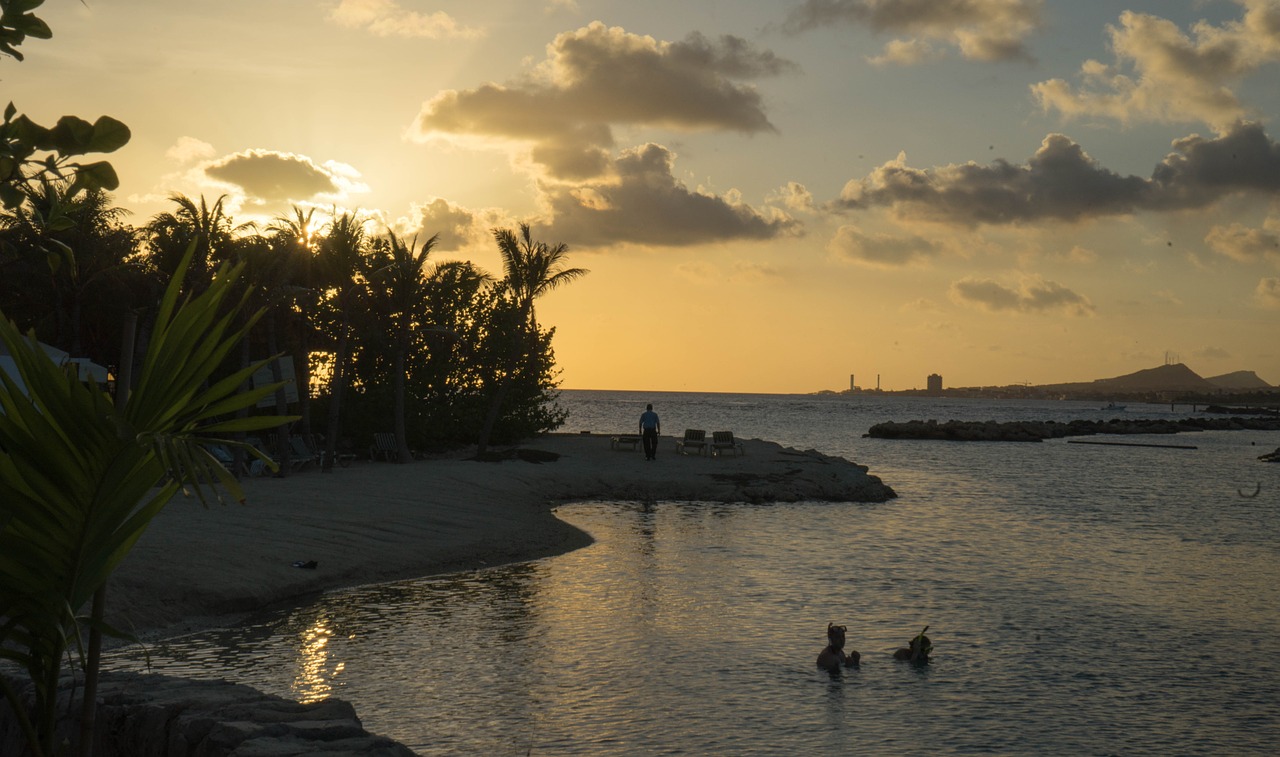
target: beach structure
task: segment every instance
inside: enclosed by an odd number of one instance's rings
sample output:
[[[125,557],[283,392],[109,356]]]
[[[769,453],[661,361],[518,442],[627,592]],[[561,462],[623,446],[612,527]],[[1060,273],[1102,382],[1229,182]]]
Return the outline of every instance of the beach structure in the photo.
[[[58,365],[76,365],[80,381],[87,381],[91,379],[105,386],[110,378],[109,369],[83,357],[73,357],[67,352],[37,341],[40,348]],[[15,362],[4,345],[0,343],[0,370],[7,374],[16,384],[20,391],[26,393],[26,387],[20,376]]]

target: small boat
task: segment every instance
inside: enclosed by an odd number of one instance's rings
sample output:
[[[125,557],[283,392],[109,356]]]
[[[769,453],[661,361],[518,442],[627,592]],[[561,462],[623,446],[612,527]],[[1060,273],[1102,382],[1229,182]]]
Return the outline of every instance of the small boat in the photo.
[[[1112,402],[1107,405],[1101,408],[1102,411],[1119,412],[1125,411],[1126,407],[1125,405],[1119,405],[1113,402]]]

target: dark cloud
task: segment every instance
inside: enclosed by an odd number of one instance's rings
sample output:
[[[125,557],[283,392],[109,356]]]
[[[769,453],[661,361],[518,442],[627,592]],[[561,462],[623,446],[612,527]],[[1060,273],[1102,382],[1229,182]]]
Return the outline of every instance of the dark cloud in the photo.
[[[898,267],[926,261],[940,255],[941,249],[937,243],[915,235],[897,236],[882,233],[868,234],[855,226],[845,225],[840,228],[828,246],[829,251],[841,259],[876,267]]]
[[[783,235],[799,233],[799,224],[783,212],[769,208],[757,210],[731,196],[718,196],[692,191],[672,175],[673,154],[661,145],[648,144],[624,152],[611,169],[617,180],[569,187],[556,184],[543,187],[552,216],[547,236],[580,246],[590,247],[629,243],[663,246],[684,246],[736,239],[768,239]]]
[[[344,181],[331,170],[316,164],[308,157],[266,150],[249,150],[230,155],[205,165],[204,172],[209,178],[239,186],[247,196],[263,202],[297,202],[311,199],[321,195],[333,195],[344,191]]]
[[[1280,309],[1280,278],[1271,277],[1260,279],[1255,291],[1255,296],[1258,303],[1263,307],[1271,309]]]
[[[1266,218],[1261,228],[1251,228],[1238,223],[1233,223],[1226,226],[1216,226],[1210,229],[1205,238],[1205,242],[1210,249],[1220,254],[1246,264],[1271,260],[1280,264],[1280,216]]]
[[[1158,209],[1165,208],[1203,207],[1229,194],[1245,192],[1272,194],[1280,192],[1280,145],[1269,138],[1260,123],[1244,123],[1236,125],[1224,135],[1210,139],[1195,135],[1174,141],[1174,150],[1153,172],[1154,191],[1151,206]]]
[[[662,42],[597,22],[581,29],[559,35],[550,46],[548,58],[529,78],[507,85],[489,83],[470,90],[447,90],[425,103],[410,131],[415,138],[448,137],[531,143],[531,157],[555,179],[578,180],[600,175],[614,142],[612,126],[620,124],[664,127],[680,130],[725,130],[751,134],[776,130],[766,117],[760,94],[751,86],[737,81],[793,71],[795,65],[732,35],[713,41],[695,32],[679,43]]]
[[[1057,311],[1076,316],[1086,316],[1094,314],[1095,308],[1087,298],[1055,282],[1034,277],[1024,280],[1018,290],[988,279],[964,279],[953,283],[951,290],[953,299],[963,304],[969,304],[994,312],[1014,312],[1033,313]]]
[[[920,59],[919,49],[931,39],[958,48],[963,56],[970,59],[990,61],[1029,57],[1023,40],[1042,26],[1041,0],[807,0],[790,12],[782,26],[784,31],[796,33],[838,24],[861,24],[874,31],[908,35],[908,39],[894,41],[877,62],[914,62]]]
[[[413,205],[410,219],[399,224],[412,228],[406,235],[411,236],[416,235],[421,242],[433,236],[440,236],[435,249],[443,252],[447,251],[458,250],[487,233],[478,223],[476,214],[465,208],[451,204],[443,199],[437,198],[428,202]]]
[[[848,182],[833,206],[842,209],[890,207],[903,216],[957,225],[1012,225],[1048,220],[1072,222],[1149,210],[1162,211],[1204,207],[1233,194],[1249,193],[1272,195],[1280,193],[1280,147],[1266,136],[1260,124],[1244,122],[1216,139],[1194,136],[1175,141],[1172,152],[1155,168],[1151,179],[1120,175],[1101,166],[1065,135],[1046,136],[1040,148],[1024,165],[998,160],[986,166],[972,163],[917,170],[906,165],[904,155],[879,167],[863,179]]]

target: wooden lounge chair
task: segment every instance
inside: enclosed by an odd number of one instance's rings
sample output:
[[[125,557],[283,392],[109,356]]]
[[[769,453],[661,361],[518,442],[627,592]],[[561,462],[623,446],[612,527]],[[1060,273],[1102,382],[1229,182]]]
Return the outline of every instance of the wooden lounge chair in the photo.
[[[640,436],[632,435],[619,435],[611,438],[610,443],[610,449],[621,449],[625,447],[634,451],[642,439]]]
[[[381,460],[391,462],[397,461],[399,456],[398,446],[394,434],[386,432],[375,432],[373,435],[374,442],[370,449],[370,460]]]
[[[393,433],[385,432],[377,432],[373,434],[374,442],[370,449],[370,460],[380,460],[392,462],[399,462],[399,448]],[[410,459],[420,459],[420,451],[409,449]],[[338,460],[341,462],[341,455]]]
[[[743,444],[736,441],[731,431],[714,431],[711,447],[712,456],[717,456],[727,452],[736,455],[745,455],[745,449]]]
[[[705,454],[707,446],[705,438],[705,430],[686,429],[683,439],[676,441],[678,454],[688,454],[691,452],[698,454]]]

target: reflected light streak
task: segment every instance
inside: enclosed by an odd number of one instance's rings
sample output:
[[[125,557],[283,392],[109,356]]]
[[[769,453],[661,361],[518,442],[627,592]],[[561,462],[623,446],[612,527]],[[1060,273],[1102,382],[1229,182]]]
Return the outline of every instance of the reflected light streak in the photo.
[[[328,625],[327,618],[320,616],[302,635],[302,643],[299,648],[299,665],[291,689],[300,703],[306,704],[326,700],[332,693],[331,680],[341,673],[345,666],[345,662],[339,662],[334,665],[331,675],[326,676],[325,668],[330,654],[328,645],[332,632]]]

